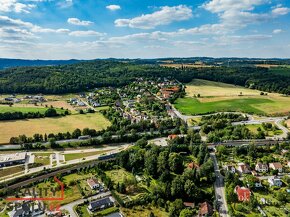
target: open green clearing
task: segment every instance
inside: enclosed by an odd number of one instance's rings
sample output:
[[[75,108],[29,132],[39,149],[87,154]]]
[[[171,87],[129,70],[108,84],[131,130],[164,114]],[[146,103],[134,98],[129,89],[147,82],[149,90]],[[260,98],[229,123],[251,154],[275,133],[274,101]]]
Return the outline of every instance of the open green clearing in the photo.
[[[24,172],[24,166],[22,165],[18,166],[14,166],[2,169],[0,169],[0,178],[13,174],[17,173]]]
[[[137,217],[135,216],[142,217],[146,217],[150,216],[151,211],[154,215],[154,216],[163,217],[168,217],[169,215],[169,213],[165,212],[164,209],[159,208],[152,206],[146,206],[148,207],[140,206],[133,206],[135,207],[128,209],[130,208],[122,208],[121,211],[126,215],[124,216],[131,217]]]
[[[281,75],[290,76],[290,65],[286,65],[282,67],[273,67],[269,69],[270,72]]]
[[[175,107],[185,114],[190,115],[205,114],[209,113],[231,111],[237,111],[261,115],[265,114],[267,115],[284,114],[290,112],[290,97],[286,97],[275,93],[269,93],[266,95],[260,95],[261,91],[249,89],[243,87],[217,82],[195,79],[189,84],[188,84],[186,89],[187,97],[176,100]],[[200,97],[194,97],[200,94]]]
[[[89,152],[77,153],[65,154],[64,157],[65,155],[65,160],[68,161],[77,159],[81,159],[87,157],[101,154],[109,151],[107,150],[99,150],[101,151]]]
[[[80,114],[70,115],[63,117],[46,118],[11,121],[1,121],[0,128],[0,144],[9,143],[10,138],[25,134],[28,136],[32,136],[37,133],[44,134],[64,132],[71,132],[77,128],[81,129],[88,128],[99,130],[107,128],[111,124],[101,113],[97,112],[96,113],[84,114]]]
[[[25,113],[34,112],[38,112],[42,114],[46,113],[44,112],[49,108],[40,107],[36,107],[20,106],[11,106],[11,107],[7,105],[0,105],[0,113],[11,112],[20,112]],[[59,109],[60,108],[55,108],[57,112],[61,114],[64,113],[65,110]]]
[[[34,156],[35,154],[34,162],[38,164],[45,165],[49,165],[50,163],[50,155],[53,153],[35,153]]]
[[[194,98],[181,98],[176,101],[175,107],[183,113],[187,115],[191,115],[204,114],[216,112],[233,112],[238,111],[242,112],[260,114],[264,114],[264,112],[254,107],[255,104],[271,103],[271,101],[266,99],[240,99],[226,100],[214,102],[210,102],[204,103],[200,102],[198,99]]]
[[[246,125],[246,126],[250,131],[254,133],[258,133],[258,128],[260,128],[266,135],[267,136],[281,135],[283,132],[283,131],[279,129],[277,130],[278,129],[272,130],[273,129],[269,130],[265,130],[262,126],[262,124],[253,124],[249,125]]]

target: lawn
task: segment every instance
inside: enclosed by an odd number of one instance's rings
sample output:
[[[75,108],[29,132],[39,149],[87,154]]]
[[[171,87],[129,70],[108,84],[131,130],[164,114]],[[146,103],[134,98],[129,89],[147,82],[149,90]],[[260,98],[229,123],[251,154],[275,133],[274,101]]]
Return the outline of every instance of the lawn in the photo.
[[[114,170],[106,171],[106,175],[110,177],[114,183],[122,182],[125,179],[132,179],[135,177],[132,174],[126,171],[124,170],[126,169],[117,169],[119,170]]]
[[[49,165],[50,163],[50,155],[53,153],[34,153],[35,157],[34,159],[34,163],[37,163],[43,165]]]
[[[256,134],[258,133],[258,130],[256,129],[260,128],[266,135],[267,136],[281,135],[283,133],[282,130],[278,130],[272,131],[274,130],[268,130],[266,131],[262,126],[262,124],[253,124],[251,125],[246,125],[247,128],[252,132]]]
[[[48,108],[43,107],[39,107],[31,105],[32,106],[27,105],[23,106],[21,105],[11,106],[11,107],[7,105],[0,105],[0,113],[9,112],[20,112],[24,113],[35,112],[39,112],[43,115]],[[60,113],[64,113],[65,110],[59,109],[61,108],[56,108],[57,112]]]
[[[28,136],[32,136],[36,133],[44,134],[64,132],[71,132],[77,128],[82,129],[87,127],[98,130],[104,129],[110,125],[110,123],[101,113],[95,112],[97,113],[85,114],[81,115],[81,114],[70,115],[63,117],[48,118],[36,119],[23,120],[11,121],[1,121],[0,128],[0,144],[9,143],[10,138],[24,134]]]
[[[103,151],[99,150],[101,151],[89,152],[77,153],[67,154],[63,155],[65,156],[65,160],[68,161],[78,159],[80,159],[90,156],[98,155],[109,151],[107,150],[101,150]]]
[[[78,216],[86,217],[90,217],[91,216],[87,209],[87,205],[77,205],[79,206],[75,206],[74,209],[76,212],[77,208],[77,207],[81,207],[80,208],[81,213],[77,213],[80,215]]]
[[[112,207],[105,209],[101,211],[97,212],[97,215],[102,216],[106,216],[112,213],[118,212],[119,210],[119,208],[115,207]]]
[[[127,217],[137,217],[135,216],[142,217],[146,217],[150,216],[151,211],[154,215],[154,216],[163,217],[167,217],[170,215],[161,208],[159,208],[151,206],[143,207],[145,206],[133,206],[135,207],[128,209],[130,208],[121,208],[121,210],[125,215]]]
[[[290,127],[290,119],[289,119],[285,121],[286,124],[289,129]]]
[[[2,167],[0,170],[0,179],[6,176],[17,173],[24,172],[24,166],[22,165],[20,166],[14,166],[3,169]]]
[[[242,87],[218,82],[214,82],[205,80],[196,79],[187,85],[186,89],[187,97],[177,100],[175,106],[183,113],[189,115],[203,114],[216,112],[231,111],[238,111],[257,114],[261,115],[264,114],[272,115],[280,113],[285,113],[290,112],[290,97],[286,97],[276,93],[269,93],[266,95],[261,96],[260,93],[261,91],[249,89]],[[197,94],[201,94],[199,98],[193,97],[199,95]]]

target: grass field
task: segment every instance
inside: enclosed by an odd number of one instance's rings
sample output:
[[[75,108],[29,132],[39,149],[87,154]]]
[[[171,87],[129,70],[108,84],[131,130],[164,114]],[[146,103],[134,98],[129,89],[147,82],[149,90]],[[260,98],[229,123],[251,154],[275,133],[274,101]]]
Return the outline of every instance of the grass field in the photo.
[[[101,151],[89,152],[79,153],[65,154],[64,157],[65,155],[65,160],[68,161],[77,159],[81,159],[87,157],[96,155],[101,154],[109,151],[107,150],[99,150]]]
[[[268,130],[266,131],[262,126],[262,124],[253,124],[251,125],[246,125],[247,128],[252,132],[256,134],[258,133],[258,128],[260,128],[266,135],[267,136],[281,135],[284,132],[281,130]],[[272,123],[273,125],[275,124],[273,123]]]
[[[280,67],[270,68],[269,71],[273,73],[286,76],[290,76],[290,65],[286,65],[288,66]]]
[[[35,153],[34,156],[35,154],[34,162],[37,163],[44,165],[49,165],[50,163],[50,155],[53,153]]]
[[[290,119],[289,119],[285,121],[286,124],[289,129],[290,127]]]
[[[11,106],[5,105],[0,105],[0,113],[9,112],[20,112],[24,113],[33,112],[39,112],[43,114],[45,113],[45,111],[49,108],[35,106],[31,105],[23,105],[19,104],[15,106],[14,105],[10,107]],[[60,113],[64,113],[65,110],[60,109],[56,108],[57,112]]]
[[[102,114],[98,113],[80,115],[80,114],[71,115],[63,117],[50,118],[34,119],[25,120],[9,121],[1,121],[0,128],[0,144],[7,143],[9,142],[10,138],[14,136],[18,136],[24,134],[28,136],[32,136],[36,133],[42,133],[40,134],[50,133],[67,132],[67,131],[71,132],[77,128],[82,129],[87,127],[92,128],[98,130],[103,129],[110,125],[110,123]]]
[[[24,172],[24,166],[22,165],[18,166],[15,166],[3,169],[0,169],[0,178],[10,175],[15,173]]]
[[[184,64],[176,63],[172,63],[170,64],[160,64],[160,66],[172,68],[180,68],[184,67],[189,68],[204,68],[217,67],[212,65],[196,64]]]
[[[248,89],[243,87],[227,84],[215,82],[196,79],[186,87],[187,97],[177,100],[175,106],[178,109],[183,113],[189,115],[203,114],[216,112],[233,111],[237,111],[249,113],[260,114],[267,114],[271,115],[279,113],[286,113],[290,112],[290,97],[285,97],[275,93],[270,93],[266,96],[261,96],[260,91],[256,90]],[[201,97],[195,98],[199,93]]]
[[[134,206],[134,207],[129,209],[127,208],[122,208],[121,210],[125,215],[127,217],[137,217],[135,216],[142,217],[146,217],[150,216],[151,211],[154,215],[154,216],[163,217],[167,217],[170,215],[162,209],[161,208],[157,208],[152,206],[148,207],[140,206]]]

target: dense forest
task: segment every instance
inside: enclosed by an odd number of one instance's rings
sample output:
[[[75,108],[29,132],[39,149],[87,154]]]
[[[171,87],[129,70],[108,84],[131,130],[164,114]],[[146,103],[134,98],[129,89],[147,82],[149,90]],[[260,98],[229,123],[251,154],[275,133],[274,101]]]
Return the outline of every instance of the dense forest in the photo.
[[[143,77],[155,79],[159,77],[163,77],[174,78],[182,82],[189,82],[194,78],[198,78],[240,85],[259,90],[271,92],[277,92],[290,95],[290,76],[284,76],[280,74],[276,74],[265,68],[247,67],[224,67],[202,68],[185,68],[177,69],[162,67],[155,65],[144,65],[122,62],[115,60],[97,60],[95,61],[83,62],[69,65],[34,67],[24,67],[12,68],[0,71],[0,93],[52,93],[56,94],[60,93],[77,92],[93,88],[107,86],[122,86],[127,84],[139,77]]]

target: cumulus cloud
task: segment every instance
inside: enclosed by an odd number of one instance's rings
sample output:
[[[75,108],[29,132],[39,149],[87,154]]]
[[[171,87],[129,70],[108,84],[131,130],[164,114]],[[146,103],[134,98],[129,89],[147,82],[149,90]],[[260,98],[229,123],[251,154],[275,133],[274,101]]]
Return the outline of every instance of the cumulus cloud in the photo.
[[[87,26],[93,24],[93,22],[89,21],[81,21],[80,19],[76,18],[68,18],[67,22],[70,24],[74,25],[83,26]]]
[[[107,35],[104,33],[97,32],[95,31],[90,30],[86,31],[74,31],[69,33],[69,35],[79,37],[83,37],[94,36],[101,37]]]
[[[106,9],[113,11],[119,10],[122,8],[118,5],[109,5],[105,7],[108,8]]]
[[[30,13],[30,10],[34,8],[36,6],[33,4],[27,4],[21,3],[17,0],[0,0],[0,12],[13,12],[20,13],[24,12],[25,13]]]
[[[273,32],[273,34],[278,34],[283,32],[283,30],[281,29],[274,29]]]
[[[282,7],[278,7],[276,8],[275,8],[272,10],[272,14],[275,16],[279,16],[288,14],[290,12],[290,8]]]
[[[218,13],[228,11],[232,11],[253,10],[255,5],[260,5],[266,2],[265,0],[212,0],[202,5],[202,7],[207,10],[213,13]]]
[[[71,31],[67,29],[58,29],[44,28],[37,25],[35,25],[29,22],[25,22],[19,19],[13,19],[7,16],[0,16],[0,40],[8,40],[8,38],[10,42],[11,40],[20,41],[28,41],[32,39],[38,38],[40,37],[36,34],[47,33],[53,33],[66,34]]]
[[[231,26],[237,29],[245,27],[250,24],[253,24],[267,21],[279,16],[289,13],[289,8],[282,7],[282,5],[278,5],[269,12],[260,13],[254,12],[255,7],[261,5],[271,3],[267,0],[212,0],[200,6],[209,12],[217,14],[220,19],[220,22],[226,25]]]
[[[150,14],[141,15],[141,16],[130,19],[119,19],[115,20],[115,25],[118,27],[128,27],[132,28],[149,29],[153,29],[158,26],[162,25],[166,25],[176,21],[189,20],[192,16],[192,9],[184,5],[178,5],[180,6],[175,6],[171,7],[167,6],[161,7],[161,9],[160,10]]]

